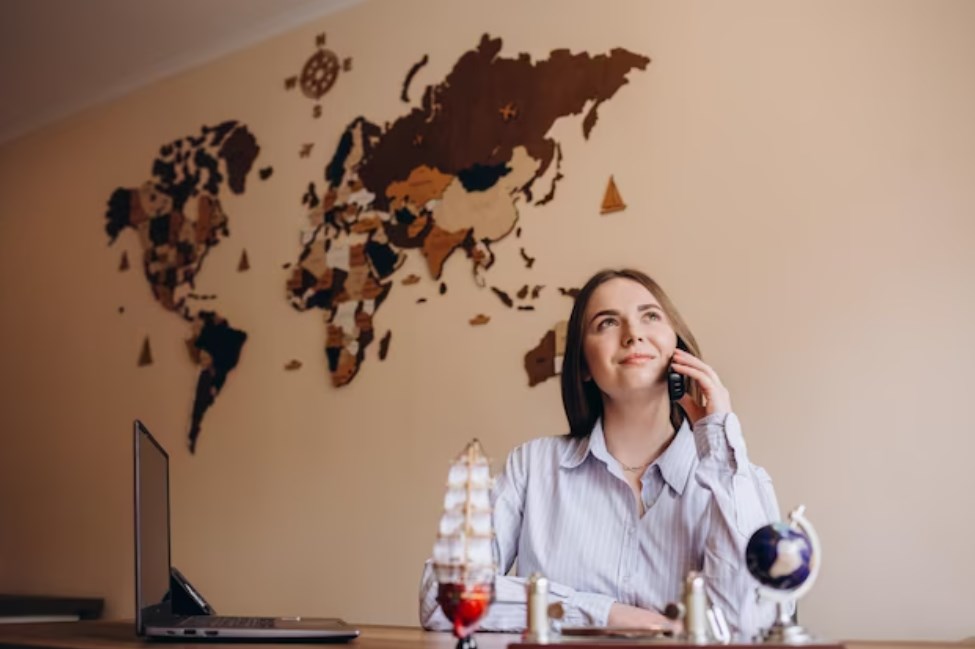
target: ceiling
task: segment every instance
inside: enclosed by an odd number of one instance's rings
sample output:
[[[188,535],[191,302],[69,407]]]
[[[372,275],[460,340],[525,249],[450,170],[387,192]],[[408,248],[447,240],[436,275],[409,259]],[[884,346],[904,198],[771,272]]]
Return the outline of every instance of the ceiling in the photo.
[[[92,106],[117,98],[143,86],[286,31],[321,16],[345,8],[362,0],[0,0],[0,145]]]

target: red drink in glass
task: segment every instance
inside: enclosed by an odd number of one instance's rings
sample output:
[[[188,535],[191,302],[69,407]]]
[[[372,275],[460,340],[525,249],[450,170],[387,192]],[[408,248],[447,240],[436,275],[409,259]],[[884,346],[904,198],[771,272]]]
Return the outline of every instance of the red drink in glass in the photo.
[[[473,633],[476,629],[477,624],[486,612],[494,597],[494,588],[493,583],[479,583],[475,584],[455,583],[441,583],[438,587],[438,596],[437,600],[447,618],[454,624],[454,634],[458,639],[457,649],[476,649],[476,643],[473,638]]]

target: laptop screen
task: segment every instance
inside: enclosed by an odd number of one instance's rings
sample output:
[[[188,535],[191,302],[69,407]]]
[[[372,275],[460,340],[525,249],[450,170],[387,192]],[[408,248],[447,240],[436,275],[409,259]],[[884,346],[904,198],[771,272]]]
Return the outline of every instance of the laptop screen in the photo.
[[[135,480],[135,568],[136,617],[137,630],[141,634],[147,621],[171,613],[170,588],[170,543],[169,524],[168,455],[139,420],[134,422]]]

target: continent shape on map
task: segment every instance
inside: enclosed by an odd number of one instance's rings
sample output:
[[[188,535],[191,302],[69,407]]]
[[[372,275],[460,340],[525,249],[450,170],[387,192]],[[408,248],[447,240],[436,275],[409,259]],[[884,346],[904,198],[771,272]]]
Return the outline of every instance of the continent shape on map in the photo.
[[[524,355],[524,368],[528,378],[529,387],[533,387],[549,379],[561,374],[564,360],[568,328],[568,320],[560,320],[544,334],[538,344]],[[574,302],[581,290],[576,287],[558,287],[558,292],[561,296],[568,297]],[[534,292],[543,287],[535,287]]]
[[[375,336],[373,318],[394,284],[389,278],[401,266],[410,250],[420,250],[432,278],[439,281],[445,261],[459,249],[470,259],[475,280],[483,287],[482,273],[495,263],[491,244],[511,234],[519,217],[516,202],[522,198],[532,202],[533,186],[555,162],[557,172],[561,159],[561,145],[547,135],[557,119],[585,112],[581,129],[587,139],[598,118],[598,108],[626,84],[629,71],[646,69],[650,58],[619,48],[597,56],[560,49],[535,62],[524,52],[515,58],[499,58],[502,40],[484,35],[477,48],[463,54],[442,83],[426,87],[420,106],[384,129],[360,116],[347,126],[325,171],[322,190],[311,183],[301,202],[308,206],[314,233],[304,245],[287,281],[287,294],[297,310],[323,309],[326,326],[325,354],[334,386],[347,385],[356,375]],[[561,174],[555,174],[541,205],[552,199]]]
[[[544,334],[538,345],[526,353],[524,359],[524,367],[529,380],[529,386],[533,387],[538,384],[561,373],[565,351],[568,321],[559,321],[555,326]]]
[[[192,336],[187,342],[191,358],[201,367],[194,398],[188,442],[191,452],[195,452],[203,417],[225,384],[228,375],[237,364],[248,334],[230,326],[223,317],[212,311],[197,311],[193,305],[195,281],[209,250],[229,234],[228,215],[222,210],[219,195],[224,186],[237,195],[244,193],[247,177],[260,150],[255,138],[245,126],[234,120],[202,128],[200,134],[179,139],[163,146],[152,166],[152,177],[138,187],[118,187],[109,198],[105,229],[112,244],[126,227],[136,231],[143,253],[143,269],[155,299],[166,309],[178,314],[192,325]]]

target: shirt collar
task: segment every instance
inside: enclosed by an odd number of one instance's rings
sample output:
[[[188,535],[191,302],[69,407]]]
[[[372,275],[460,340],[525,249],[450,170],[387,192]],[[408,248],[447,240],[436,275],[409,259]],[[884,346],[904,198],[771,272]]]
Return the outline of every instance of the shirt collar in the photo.
[[[572,469],[578,467],[591,455],[606,462],[609,456],[608,450],[606,448],[601,418],[600,416],[596,421],[590,434],[583,438],[576,438],[576,443],[569,446],[564,454],[560,464],[563,468]]]
[[[678,493],[682,494],[690,478],[697,456],[696,446],[693,434],[685,418],[672,443],[664,452],[648,469],[657,466],[665,482]],[[611,459],[606,446],[601,417],[596,422],[590,435],[567,448],[560,463],[563,468],[571,469],[579,466],[591,455],[606,463]]]
[[[659,466],[661,474],[668,485],[681,495],[690,478],[698,456],[693,433],[685,418],[674,439],[670,445],[655,463]]]

